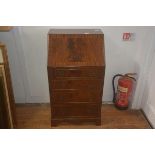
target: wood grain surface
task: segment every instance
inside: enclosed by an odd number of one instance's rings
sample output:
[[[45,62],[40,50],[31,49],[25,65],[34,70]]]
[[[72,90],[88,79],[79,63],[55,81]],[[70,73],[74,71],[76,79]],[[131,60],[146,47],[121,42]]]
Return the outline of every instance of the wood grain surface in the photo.
[[[97,126],[101,124],[101,108],[103,91],[104,77],[105,70],[104,45],[104,36],[101,30],[96,31],[95,29],[88,30],[84,29],[83,30],[79,29],[58,29],[53,29],[49,32],[48,39],[49,37],[48,48],[48,77],[50,94],[51,110],[51,125],[54,126],[58,125],[62,123],[80,124],[81,122],[86,123],[90,123],[94,122]]]
[[[141,111],[142,110],[126,110],[122,111],[117,109],[112,105],[114,104],[104,104],[102,105],[101,114],[101,126],[97,126],[94,124],[87,124],[80,122],[82,123],[77,125],[69,124],[62,124],[56,127],[51,127],[51,111],[50,104],[20,104],[16,105],[18,128],[23,129],[147,129],[151,128],[149,124]]]
[[[10,127],[8,128],[16,128],[16,118],[15,105],[15,101],[13,92],[12,83],[10,71],[9,63],[8,59],[7,50],[6,46],[2,43],[0,41],[0,48],[2,52],[3,59],[3,63],[0,63],[0,65],[4,67],[4,75],[6,83],[7,97],[8,111],[9,109],[10,113],[8,113],[10,120]]]
[[[67,67],[82,66],[105,66],[104,55],[104,35],[102,34],[92,34],[80,36],[78,34],[70,35],[57,35],[49,34],[48,53],[48,66],[55,67],[64,67],[69,66]]]
[[[13,26],[0,26],[0,32],[7,32],[13,29]]]

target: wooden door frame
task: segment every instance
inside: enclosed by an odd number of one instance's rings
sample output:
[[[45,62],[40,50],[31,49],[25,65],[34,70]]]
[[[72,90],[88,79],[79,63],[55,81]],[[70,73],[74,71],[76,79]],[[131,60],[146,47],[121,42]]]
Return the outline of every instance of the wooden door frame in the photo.
[[[3,60],[4,61],[0,63],[0,68],[2,73],[4,84],[6,98],[8,105],[7,104],[8,109],[8,113],[10,122],[10,128],[16,128],[17,124],[16,119],[15,104],[15,100],[14,98],[12,85],[10,71],[8,60],[7,52],[6,48],[4,44],[0,43],[0,47],[2,54]]]

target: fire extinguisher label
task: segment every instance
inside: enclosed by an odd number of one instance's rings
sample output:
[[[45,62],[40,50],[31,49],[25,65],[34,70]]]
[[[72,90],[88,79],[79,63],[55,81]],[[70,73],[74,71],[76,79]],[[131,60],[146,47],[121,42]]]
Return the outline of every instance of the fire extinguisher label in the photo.
[[[123,88],[125,87],[118,86],[118,90],[121,92],[127,93],[128,92],[128,88]]]

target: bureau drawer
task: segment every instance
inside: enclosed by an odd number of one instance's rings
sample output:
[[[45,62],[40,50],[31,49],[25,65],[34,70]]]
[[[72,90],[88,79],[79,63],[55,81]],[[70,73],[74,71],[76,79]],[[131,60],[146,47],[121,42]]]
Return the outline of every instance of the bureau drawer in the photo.
[[[100,102],[102,99],[102,91],[94,90],[66,90],[68,91],[62,90],[55,90],[53,91],[52,92],[51,97],[51,101],[56,102],[63,102],[61,103],[66,102]]]
[[[48,71],[49,75],[51,74],[53,78],[64,78],[68,77],[66,78],[70,77],[72,78],[83,77],[90,77],[103,78],[104,76],[104,67],[74,67],[76,68],[72,67],[73,68],[69,67],[67,68],[48,68]]]
[[[51,108],[52,113],[52,117],[55,118],[66,118],[71,117],[69,118],[75,117],[73,118],[78,117],[100,117],[101,113],[101,109],[100,106],[90,105],[78,105],[76,106],[60,106],[62,107],[56,106],[52,106],[52,110]]]
[[[51,84],[53,89],[86,89],[95,90],[93,89],[97,90],[95,89],[101,90],[103,87],[103,79],[68,79],[64,80],[52,80]]]

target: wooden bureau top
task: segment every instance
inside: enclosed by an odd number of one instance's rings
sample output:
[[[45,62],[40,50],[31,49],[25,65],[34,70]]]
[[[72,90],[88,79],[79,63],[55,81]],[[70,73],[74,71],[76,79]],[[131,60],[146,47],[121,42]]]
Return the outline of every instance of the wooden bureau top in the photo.
[[[99,29],[53,29],[49,31],[48,46],[48,67],[72,67],[91,66],[105,66],[104,47],[104,36],[103,32]]]
[[[102,30],[100,29],[51,29],[49,32],[49,34],[57,34],[55,35],[62,34],[103,34]]]

